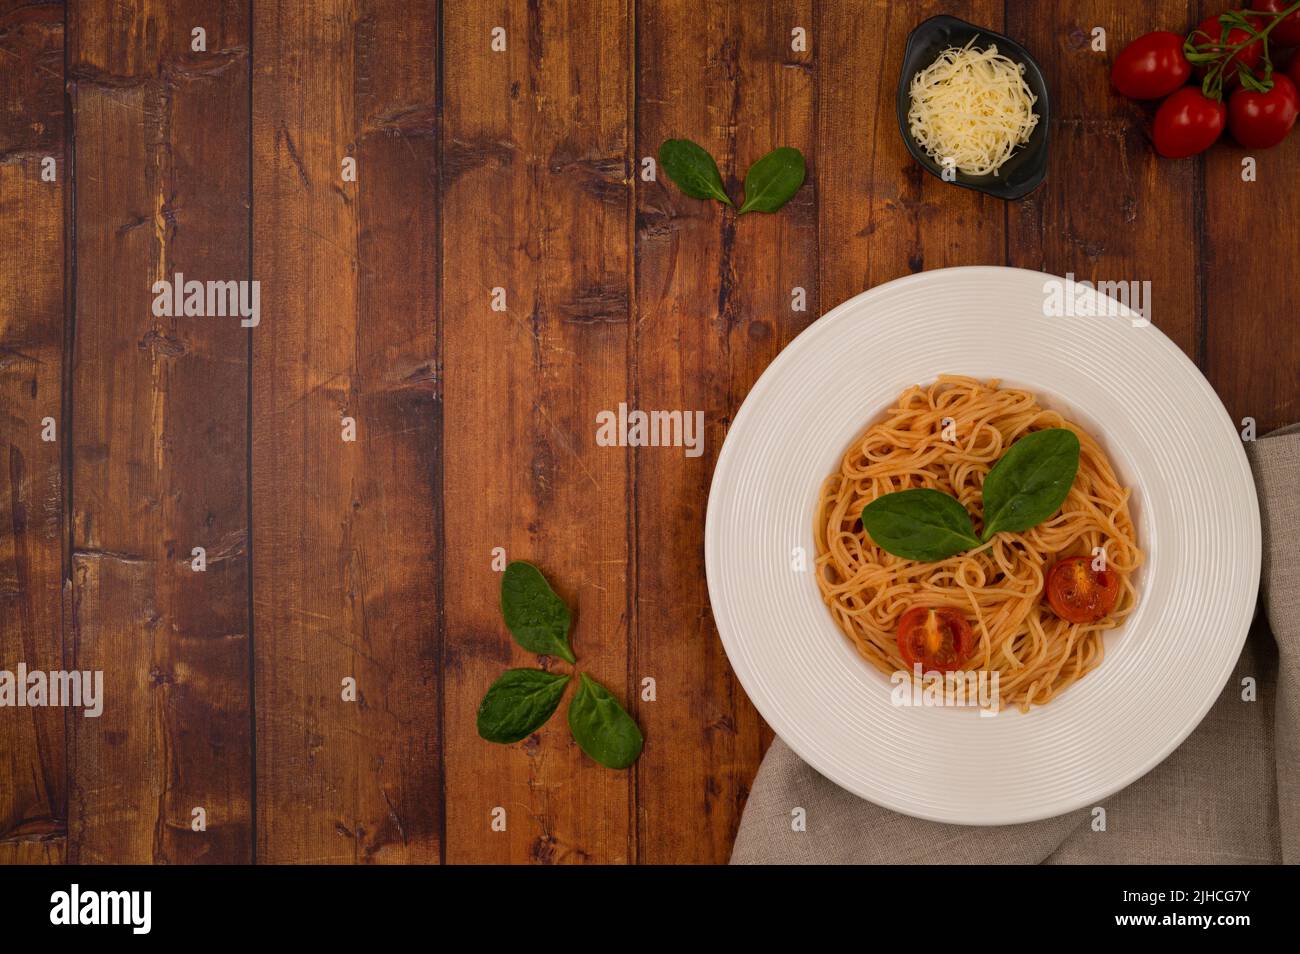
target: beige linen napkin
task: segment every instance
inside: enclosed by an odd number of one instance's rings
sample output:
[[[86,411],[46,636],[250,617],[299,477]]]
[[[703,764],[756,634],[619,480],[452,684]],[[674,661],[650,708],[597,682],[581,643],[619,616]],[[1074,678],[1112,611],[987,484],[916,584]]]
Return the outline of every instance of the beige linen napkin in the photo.
[[[1300,425],[1293,425],[1246,445],[1258,489],[1263,525],[1262,609],[1257,618],[1231,679],[1202,723],[1170,757],[1132,785],[1100,803],[1106,810],[1106,831],[1093,831],[1091,807],[1038,822],[1000,827],[969,827],[929,822],[898,814],[852,795],[815,772],[778,739],[767,752],[747,802],[731,863],[1128,863],[1300,863],[1300,573]],[[1242,679],[1250,675],[1258,681],[1257,701],[1242,701]],[[804,808],[806,831],[792,831],[792,809]]]

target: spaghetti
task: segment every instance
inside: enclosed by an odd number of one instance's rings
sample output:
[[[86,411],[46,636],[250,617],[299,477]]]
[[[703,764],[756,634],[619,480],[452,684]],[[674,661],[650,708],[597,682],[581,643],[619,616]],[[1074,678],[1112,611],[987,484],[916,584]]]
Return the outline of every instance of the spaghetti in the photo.
[[[886,674],[909,670],[900,653],[895,632],[901,615],[914,606],[951,607],[969,618],[978,645],[961,670],[997,672],[1001,705],[1016,704],[1022,711],[1047,702],[1100,664],[1103,656],[1102,635],[1129,614],[1137,602],[1131,573],[1143,560],[1129,508],[1129,492],[1118,481],[1102,448],[1081,428],[1039,405],[1032,393],[966,377],[944,375],[929,387],[909,387],[880,421],[870,426],[853,444],[821,489],[814,525],[818,585],[836,623],[866,659]],[[1063,505],[1053,517],[1025,532],[1001,532],[984,544],[944,560],[926,563],[896,557],[875,545],[862,527],[862,507],[884,494],[923,486],[953,495],[979,522],[984,477],[1015,440],[1044,428],[1067,428],[1080,439],[1079,469]],[[1071,623],[1055,615],[1043,596],[1045,575],[1056,561],[1069,557],[1093,557],[1104,551],[1107,568],[1122,579],[1118,599],[1106,617],[1090,623]]]

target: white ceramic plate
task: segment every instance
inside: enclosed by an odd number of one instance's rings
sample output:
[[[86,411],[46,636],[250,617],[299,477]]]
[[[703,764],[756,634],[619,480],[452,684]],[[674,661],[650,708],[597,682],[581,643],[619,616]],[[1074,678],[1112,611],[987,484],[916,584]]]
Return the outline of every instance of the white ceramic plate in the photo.
[[[1065,280],[1016,268],[978,267],[936,270],[900,279],[855,297],[818,320],[783,351],[756,383],[730,429],[714,474],[707,515],[706,560],[713,614],[731,664],[754,704],[776,733],[822,775],[881,806],[926,819],[965,824],[1007,824],[1046,818],[1096,803],[1151,770],[1185,739],[1218,697],[1237,660],[1254,611],[1261,560],[1260,524],[1254,485],[1237,431],[1214,392],[1192,363],[1153,325],[1135,327],[1128,311],[1113,317],[1046,317],[1045,283]],[[1124,626],[1106,635],[1104,662],[1045,706],[983,718],[973,709],[892,706],[889,680],[860,657],[824,608],[814,576],[812,518],[819,487],[853,439],[909,385],[929,382],[944,372],[994,378],[1035,391],[1040,401],[1087,428],[1105,447],[1120,477],[1134,492],[1133,511],[1147,559],[1138,579],[1139,603]],[[792,553],[801,546],[808,555],[808,571],[792,570]]]

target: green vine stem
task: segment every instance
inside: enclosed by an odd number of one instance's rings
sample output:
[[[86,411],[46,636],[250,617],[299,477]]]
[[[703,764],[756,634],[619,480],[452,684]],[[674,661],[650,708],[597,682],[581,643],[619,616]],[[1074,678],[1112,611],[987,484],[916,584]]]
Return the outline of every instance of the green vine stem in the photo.
[[[1243,88],[1259,92],[1267,92],[1273,88],[1273,67],[1268,35],[1282,19],[1300,10],[1300,0],[1279,12],[1257,11],[1230,11],[1220,15],[1217,19],[1221,26],[1219,38],[1214,37],[1197,28],[1190,32],[1184,42],[1184,54],[1194,66],[1209,65],[1202,82],[1202,92],[1207,98],[1222,101],[1226,69],[1240,51],[1256,43],[1262,43],[1262,76],[1258,78],[1246,63],[1236,62],[1237,73]],[[1248,36],[1238,44],[1228,45],[1227,39],[1233,29],[1243,29]],[[1252,19],[1258,21],[1266,19],[1272,20],[1261,29],[1257,29]],[[1210,50],[1204,49],[1208,44],[1215,44]]]

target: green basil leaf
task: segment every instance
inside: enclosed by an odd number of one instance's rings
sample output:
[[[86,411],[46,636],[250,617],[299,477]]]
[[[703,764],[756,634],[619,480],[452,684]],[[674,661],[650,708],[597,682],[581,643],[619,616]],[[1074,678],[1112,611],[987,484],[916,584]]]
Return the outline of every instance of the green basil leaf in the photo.
[[[770,152],[752,164],[745,176],[745,199],[739,210],[740,215],[752,211],[773,212],[780,208],[794,195],[804,182],[806,170],[804,156],[797,148],[781,147]]]
[[[886,494],[866,505],[862,513],[863,526],[875,544],[893,555],[916,561],[938,561],[980,544],[969,514],[956,498],[933,489],[917,488]]]
[[[572,664],[576,661],[567,639],[571,621],[569,609],[555,593],[537,567],[523,561],[514,561],[508,565],[502,577],[501,592],[501,606],[506,625],[517,642],[524,648],[532,652],[560,657]]]
[[[666,175],[686,195],[701,199],[712,198],[734,207],[733,203],[725,191],[716,162],[704,148],[687,139],[669,139],[664,141],[659,150],[659,163]]]
[[[542,726],[556,710],[571,676],[534,669],[510,669],[495,681],[484,696],[477,713],[477,728],[479,736],[488,741],[499,743],[512,743],[527,737]]]
[[[585,674],[580,675],[580,685],[569,706],[568,721],[573,736],[585,753],[600,764],[613,769],[625,769],[637,759],[643,749],[643,736],[635,722],[610,692]]]
[[[984,528],[982,539],[986,541],[999,532],[1017,532],[1029,529],[1051,517],[1062,505],[1074,481],[1079,465],[1080,445],[1076,434],[1064,428],[1052,428],[1032,433],[1015,442],[990,471],[983,484]]]

